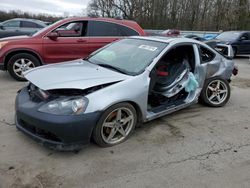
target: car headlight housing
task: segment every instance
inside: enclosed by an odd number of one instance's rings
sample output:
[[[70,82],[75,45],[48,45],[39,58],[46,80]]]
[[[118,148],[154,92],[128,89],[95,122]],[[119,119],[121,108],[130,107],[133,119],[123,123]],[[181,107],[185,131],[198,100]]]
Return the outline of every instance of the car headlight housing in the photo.
[[[58,115],[79,115],[84,113],[88,104],[88,99],[84,97],[80,96],[81,97],[64,97],[56,99],[45,104],[41,106],[38,110],[38,111],[51,114]]]
[[[4,42],[0,42],[0,49],[4,47],[8,42],[9,41],[2,41]]]

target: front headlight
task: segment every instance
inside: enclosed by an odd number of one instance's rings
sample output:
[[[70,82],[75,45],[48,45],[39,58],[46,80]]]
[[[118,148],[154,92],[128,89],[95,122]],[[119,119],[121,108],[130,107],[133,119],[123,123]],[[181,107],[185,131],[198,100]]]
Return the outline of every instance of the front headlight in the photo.
[[[8,42],[9,41],[3,41],[5,42],[0,42],[0,49],[5,46]]]
[[[88,104],[88,99],[84,97],[62,97],[64,98],[59,98],[55,100],[49,102],[45,104],[38,109],[38,111],[51,114],[60,115],[76,115],[83,114]]]

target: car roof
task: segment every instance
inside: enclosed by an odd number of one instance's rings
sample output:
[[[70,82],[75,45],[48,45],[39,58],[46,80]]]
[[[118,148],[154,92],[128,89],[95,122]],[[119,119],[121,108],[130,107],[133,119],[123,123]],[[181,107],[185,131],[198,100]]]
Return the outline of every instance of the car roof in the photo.
[[[236,30],[232,30],[234,31],[225,31],[221,33],[227,33],[225,32],[230,33],[241,33],[250,32],[250,31]]]
[[[43,21],[35,19],[21,18],[14,18],[9,20],[3,21],[5,22],[13,20],[20,21],[30,21],[38,24],[43,26],[47,26],[46,25]]]
[[[89,21],[93,20],[94,21],[106,21],[118,23],[134,24],[137,22],[131,20],[127,20],[118,18],[113,18],[97,17],[69,17],[71,18],[66,18],[62,20],[65,21],[76,21],[80,20],[78,21],[84,20]]]
[[[148,36],[144,37],[140,36],[132,36],[134,37],[129,37],[131,38],[138,39],[149,40],[153,41],[166,43],[177,42],[181,42],[185,43],[186,42],[191,43],[189,42],[193,43],[203,44],[205,43],[202,43],[196,40],[188,38],[180,37],[169,37],[153,36]]]
[[[64,24],[66,24],[70,22],[81,21],[98,21],[109,22],[117,24],[127,26],[125,27],[129,27],[142,35],[142,34],[145,35],[144,31],[137,23],[137,22],[130,20],[119,19],[113,18],[95,17],[69,17],[71,18],[66,18],[58,21],[51,25],[50,25],[44,30],[36,35],[37,36],[42,36],[49,32],[50,31],[54,30],[55,28]]]

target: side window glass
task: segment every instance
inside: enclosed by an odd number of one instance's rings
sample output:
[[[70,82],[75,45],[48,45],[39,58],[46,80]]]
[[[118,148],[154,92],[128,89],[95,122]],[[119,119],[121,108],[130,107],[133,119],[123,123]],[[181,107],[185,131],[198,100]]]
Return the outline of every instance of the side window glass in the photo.
[[[206,63],[212,61],[214,59],[215,55],[214,53],[205,47],[201,46],[200,47],[200,54],[202,63]]]
[[[44,28],[42,25],[36,24],[36,28]]]
[[[86,28],[85,24],[82,23],[84,22],[72,22],[65,24],[61,26],[53,31],[58,33],[60,37],[77,37],[84,36],[85,34],[85,28]]]
[[[20,21],[10,21],[5,23],[2,25],[5,27],[19,27],[20,25]]]
[[[36,23],[31,22],[27,21],[21,21],[21,27],[26,28],[37,28],[37,27]]]
[[[119,25],[117,25],[119,29],[122,36],[137,36],[140,34],[138,33],[134,30],[125,26]]]
[[[249,34],[247,33],[246,33],[242,36],[246,38],[246,40],[250,40]]]
[[[89,22],[88,31],[88,36],[121,36],[121,34],[117,26],[117,24],[107,22],[95,21],[91,21]]]

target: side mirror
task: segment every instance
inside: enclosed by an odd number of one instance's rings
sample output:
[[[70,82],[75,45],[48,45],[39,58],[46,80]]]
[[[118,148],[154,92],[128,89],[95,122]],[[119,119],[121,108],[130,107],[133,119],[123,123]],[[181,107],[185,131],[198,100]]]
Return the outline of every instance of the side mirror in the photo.
[[[248,40],[247,39],[247,37],[246,36],[242,36],[241,38],[240,36],[240,41]]]
[[[57,39],[59,36],[58,32],[49,32],[51,33],[47,34],[47,37],[51,39],[52,40],[57,40]]]
[[[4,30],[4,26],[0,23],[0,29],[3,30]]]

